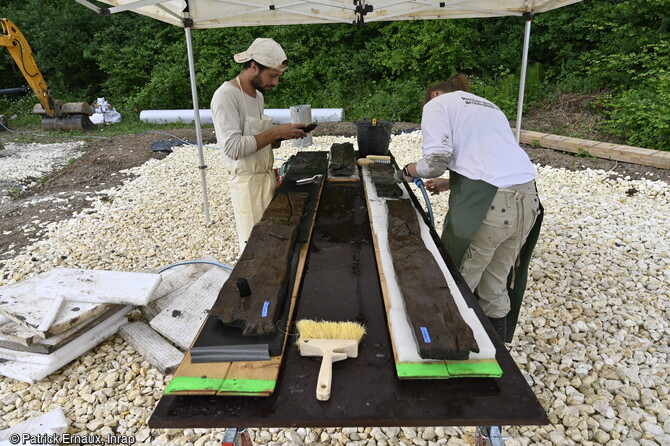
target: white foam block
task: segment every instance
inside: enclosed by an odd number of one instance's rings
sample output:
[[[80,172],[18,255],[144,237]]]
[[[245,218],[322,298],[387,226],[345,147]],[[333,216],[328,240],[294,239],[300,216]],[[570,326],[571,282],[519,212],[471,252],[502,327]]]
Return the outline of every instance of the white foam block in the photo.
[[[101,270],[58,268],[40,274],[28,280],[0,288],[0,298],[11,297],[15,300],[25,301],[25,297],[53,300],[57,296],[61,296],[68,301],[92,303],[109,303],[131,305],[146,305],[161,282],[160,274]]]
[[[434,362],[435,360],[421,358],[418,353],[419,349],[409,322],[402,294],[398,285],[388,241],[388,213],[385,198],[378,197],[369,169],[366,165],[363,170],[366,192],[372,223],[372,228],[377,240],[382,265],[382,269],[386,282],[387,294],[391,304],[389,315],[393,340],[396,350],[398,362]],[[422,240],[437,262],[446,280],[455,302],[463,319],[471,328],[480,350],[478,353],[470,352],[469,359],[495,359],[495,348],[473,309],[469,308],[465,300],[430,234],[430,230],[417,210],[416,212],[421,229]],[[410,199],[408,192],[402,187],[403,195],[400,199]]]
[[[42,285],[54,270],[52,270],[11,285],[0,287],[0,313],[22,326],[43,339],[63,332],[97,316],[114,307],[110,304],[99,304],[70,301],[63,302],[59,312],[47,331],[41,331],[37,329],[53,307],[54,293],[48,294],[46,298],[40,297]]]
[[[174,372],[181,362],[185,355],[144,322],[134,322],[121,327],[119,331],[119,335],[156,369],[163,374],[168,374]]]
[[[0,374],[15,379],[32,384],[42,379],[80,356],[117,332],[120,327],[128,322],[125,316],[133,307],[127,306],[122,309],[73,341],[65,345],[49,355],[33,354],[24,357],[20,360],[8,360],[0,363]],[[25,359],[30,359],[34,362],[25,362]]]
[[[185,285],[191,284],[207,271],[212,268],[217,266],[207,263],[188,263],[181,265],[173,266],[160,273],[161,279],[161,283],[154,293],[150,300],[152,301],[166,296]],[[197,260],[220,263],[217,259],[212,256],[208,256]]]
[[[33,332],[15,322],[10,322],[0,327],[0,347],[9,348],[15,350],[49,353],[68,342],[72,341],[80,334],[90,329],[93,325],[97,325],[100,321],[112,315],[115,311],[120,309],[121,305],[114,305],[111,309],[101,315],[77,325],[59,334],[44,339],[38,336]]]
[[[183,287],[163,299],[161,312],[150,321],[150,326],[183,350],[188,349],[199,331],[209,311],[218,297],[218,293],[230,275],[230,271],[219,267],[214,267],[204,274],[188,287]]]

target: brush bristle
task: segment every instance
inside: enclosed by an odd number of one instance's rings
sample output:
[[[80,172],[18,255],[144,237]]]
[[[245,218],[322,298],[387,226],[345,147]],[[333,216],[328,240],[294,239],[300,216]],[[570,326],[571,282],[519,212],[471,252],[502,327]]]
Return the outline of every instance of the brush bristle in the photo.
[[[363,325],[353,322],[337,322],[327,321],[301,320],[296,323],[296,325],[300,336],[298,340],[303,339],[343,339],[360,341],[365,334],[366,331]]]
[[[391,160],[390,156],[376,155],[367,155],[367,157],[366,158],[371,160],[375,163],[382,164],[390,164]]]

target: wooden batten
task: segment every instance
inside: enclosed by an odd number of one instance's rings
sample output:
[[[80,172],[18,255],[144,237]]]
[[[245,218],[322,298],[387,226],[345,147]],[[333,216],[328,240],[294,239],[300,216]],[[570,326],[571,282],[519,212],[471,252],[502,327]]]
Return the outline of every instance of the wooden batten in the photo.
[[[599,158],[630,163],[652,167],[666,169],[670,169],[670,152],[659,151],[657,150],[603,142],[557,135],[554,135],[533,131],[522,130],[520,138],[520,143],[531,145],[537,144],[541,147],[578,154],[594,156]]]

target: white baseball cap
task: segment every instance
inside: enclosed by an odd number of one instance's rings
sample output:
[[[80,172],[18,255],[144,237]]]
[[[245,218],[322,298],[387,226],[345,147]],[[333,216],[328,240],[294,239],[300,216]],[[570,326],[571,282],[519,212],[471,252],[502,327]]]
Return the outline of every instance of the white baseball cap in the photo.
[[[286,68],[287,57],[283,49],[277,42],[270,38],[256,38],[247,50],[243,52],[234,55],[234,60],[239,63],[243,63],[248,61],[253,60],[267,67],[278,70],[283,72]]]

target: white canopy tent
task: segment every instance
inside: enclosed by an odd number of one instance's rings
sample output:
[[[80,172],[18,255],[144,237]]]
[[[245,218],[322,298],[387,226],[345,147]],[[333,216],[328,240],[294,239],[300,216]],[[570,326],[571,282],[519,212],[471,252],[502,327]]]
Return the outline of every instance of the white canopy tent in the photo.
[[[350,23],[361,27],[365,22],[385,21],[496,17],[505,16],[522,16],[525,21],[525,27],[519,95],[516,124],[516,137],[519,142],[531,23],[533,15],[582,1],[578,0],[446,0],[442,1],[426,0],[128,0],[99,0],[109,7],[102,7],[89,0],[74,0],[104,16],[124,11],[132,11],[185,29],[194,109],[206,224],[210,223],[205,174],[205,168],[192,44],[190,30],[206,28],[275,25]]]

